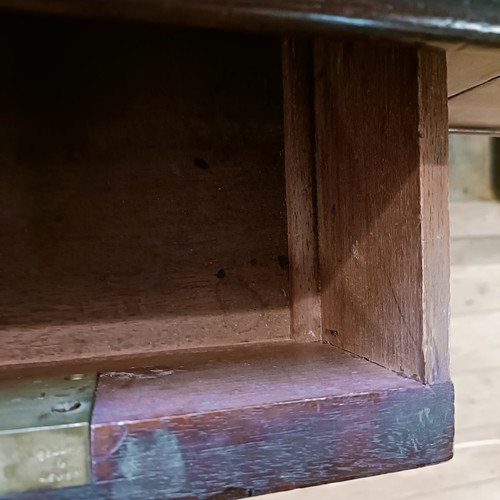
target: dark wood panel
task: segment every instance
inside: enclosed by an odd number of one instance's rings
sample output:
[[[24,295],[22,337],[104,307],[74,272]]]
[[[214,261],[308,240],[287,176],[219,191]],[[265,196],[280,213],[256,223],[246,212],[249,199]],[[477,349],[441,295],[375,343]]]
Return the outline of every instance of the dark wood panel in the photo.
[[[327,342],[424,382],[446,381],[450,376],[447,350],[449,289],[448,274],[448,229],[446,159],[447,143],[445,54],[442,50],[366,43],[342,43],[327,39],[318,39],[315,46],[316,80],[316,119],[319,246],[323,325]]]
[[[294,344],[244,356],[241,352],[214,358],[208,353],[204,361],[179,360],[156,370],[140,370],[103,374],[99,381],[92,423],[93,472],[96,485],[47,493],[45,498],[88,498],[92,496],[112,498],[236,498],[426,465],[448,459],[452,456],[453,416],[453,391],[450,383],[425,386],[329,346]]]
[[[483,0],[472,3],[467,0],[422,0],[417,3],[412,0],[362,0],[355,2],[347,0],[328,0],[321,2],[310,0],[258,0],[250,2],[243,0],[148,0],[129,0],[125,2],[121,0],[0,0],[0,6],[23,11],[147,20],[185,25],[220,27],[260,30],[306,30],[311,32],[326,31],[346,31],[390,37],[427,39],[470,40],[500,44],[500,3],[496,0]]]
[[[316,200],[316,174],[314,120],[314,85],[312,51],[312,40],[291,39],[284,39],[283,49],[284,119],[286,188],[288,233],[288,245],[290,274],[291,334],[294,339],[305,341],[320,341],[322,337],[319,278]]]
[[[0,88],[0,364],[11,366],[48,361],[112,357],[184,348],[289,338],[287,245],[282,126],[281,48],[279,39],[202,31],[177,31],[165,28],[61,20],[19,19],[12,22],[2,18],[0,31],[2,74]],[[26,36],[27,31],[38,41],[34,46]]]

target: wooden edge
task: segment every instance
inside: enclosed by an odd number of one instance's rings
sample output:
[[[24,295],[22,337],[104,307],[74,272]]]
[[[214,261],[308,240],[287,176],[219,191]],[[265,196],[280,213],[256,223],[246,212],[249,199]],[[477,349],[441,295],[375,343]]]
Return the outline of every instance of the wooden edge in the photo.
[[[424,0],[417,5],[408,0],[376,0],[354,4],[350,1],[322,2],[288,0],[280,3],[270,0],[260,0],[256,2],[220,0],[209,1],[161,0],[130,0],[126,2],[118,0],[0,0],[0,8],[24,12],[160,22],[182,25],[237,29],[318,33],[347,32],[393,39],[458,42],[466,40],[477,43],[500,44],[498,15],[487,1],[472,5],[466,0],[447,0],[439,2]]]
[[[422,265],[422,299],[423,329],[422,345],[425,364],[425,382],[430,384],[450,380],[449,330],[450,298],[450,228],[448,198],[448,121],[446,79],[446,53],[442,49],[426,47],[418,50],[418,102],[419,114],[418,121],[420,176],[420,218]]]
[[[448,327],[449,321],[449,227],[447,187],[447,113],[445,52],[437,48],[339,41],[319,37],[315,42],[316,102],[316,145],[318,196],[318,222],[322,320],[329,343],[428,384],[449,381]]]
[[[145,494],[166,498],[238,498],[403,470],[441,462],[452,457],[453,420],[453,392],[451,382],[430,387],[422,386],[415,388],[301,401],[202,414],[121,425],[94,427],[92,436],[93,450],[104,445],[106,454],[94,457],[95,490],[119,498],[130,489],[137,495]],[[171,458],[166,464],[163,458],[167,454]]]
[[[319,341],[322,337],[319,279],[316,200],[314,109],[314,92],[312,46],[312,40],[302,39],[284,38],[282,52],[283,70],[284,135],[289,267],[290,271],[291,335],[293,339],[305,341]]]
[[[99,380],[91,426],[93,483],[79,487],[19,494],[8,498],[80,499],[105,498],[233,499],[390,472],[438,463],[452,458],[453,427],[453,385],[449,382],[426,386],[326,345],[292,343],[286,347],[275,347],[259,353],[241,349],[223,358],[218,354],[207,353],[204,360],[179,360],[166,368],[103,374]]]

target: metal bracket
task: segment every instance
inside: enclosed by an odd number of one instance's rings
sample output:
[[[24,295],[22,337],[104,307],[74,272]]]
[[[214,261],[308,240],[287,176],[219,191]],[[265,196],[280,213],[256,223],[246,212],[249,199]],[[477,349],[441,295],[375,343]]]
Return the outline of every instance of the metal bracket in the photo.
[[[97,376],[93,374],[88,375],[74,374],[69,376],[34,379],[19,379],[0,382],[0,494],[24,491],[31,489],[55,488],[85,484],[89,481],[90,453],[90,421],[93,404]]]

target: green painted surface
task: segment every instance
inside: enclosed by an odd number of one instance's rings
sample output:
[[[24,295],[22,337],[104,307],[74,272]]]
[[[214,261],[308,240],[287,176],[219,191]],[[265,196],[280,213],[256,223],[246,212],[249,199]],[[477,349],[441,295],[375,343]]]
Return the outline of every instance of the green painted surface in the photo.
[[[56,377],[30,380],[22,379],[0,382],[0,494],[33,489],[61,487],[88,483],[90,458],[89,447],[89,430],[96,380],[96,375],[71,375],[66,377]]]

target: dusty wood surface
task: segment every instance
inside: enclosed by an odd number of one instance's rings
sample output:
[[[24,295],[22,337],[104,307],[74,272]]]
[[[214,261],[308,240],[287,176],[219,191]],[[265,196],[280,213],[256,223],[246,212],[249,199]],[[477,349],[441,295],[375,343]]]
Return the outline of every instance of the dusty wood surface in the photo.
[[[441,50],[357,43],[341,43],[321,38],[316,44],[316,118],[319,248],[323,326],[327,340],[332,344],[415,378],[429,382],[448,379],[447,335],[448,325],[448,253],[446,88],[444,54]]]
[[[331,346],[290,344],[288,348],[277,348],[242,359],[240,349],[237,355],[213,359],[209,356],[202,362],[179,361],[157,369],[108,373],[101,376],[98,386],[92,423],[92,442],[94,486],[44,493],[46,498],[130,497],[230,499],[296,487],[358,477],[438,462],[450,458],[453,429],[453,391],[450,383],[426,386],[349,355]],[[25,494],[27,498],[36,498],[36,494]]]
[[[77,366],[79,372],[86,373],[92,373],[110,371],[122,371],[136,367],[147,368],[153,368],[159,366],[166,366],[181,362],[192,366],[200,363],[207,357],[207,347],[179,349],[168,349],[161,351],[139,353],[132,355],[125,353],[113,355],[105,354],[99,357],[90,357],[76,361],[70,359],[54,363],[49,359],[11,366],[7,365],[0,366],[0,380],[6,380],[19,377],[23,378],[28,377],[65,375],[69,372],[74,372]],[[220,360],[229,357],[243,361],[246,356],[264,356],[267,350],[286,348],[290,345],[295,343],[289,339],[284,341],[256,343],[249,343],[244,345],[245,349],[241,352],[241,345],[226,345],[209,348],[211,359]]]
[[[312,41],[289,38],[283,41],[284,127],[286,187],[288,236],[288,249],[290,273],[291,333],[294,339],[305,341],[317,341],[322,338],[319,281],[316,198],[316,174],[314,120],[314,89],[312,51]]]
[[[289,339],[288,278],[282,124],[281,54],[279,40],[226,33],[173,31],[164,27],[115,25],[54,19],[41,22],[21,18],[11,23],[2,17],[0,35],[4,76],[0,83],[0,244],[0,366],[162,352],[170,349]],[[26,43],[23,33],[29,29],[37,39],[36,46]]]
[[[258,0],[250,2],[242,0],[148,0],[129,0],[125,2],[121,0],[0,0],[0,7],[22,11],[77,15],[82,16],[145,20],[187,25],[257,30],[326,32],[330,33],[351,33],[375,35],[384,38],[438,40],[467,40],[500,44],[500,27],[499,4],[497,0],[482,0],[472,3],[467,0],[423,0],[417,3],[412,0],[362,0],[354,3],[348,0],[329,0],[319,3],[312,0]]]

